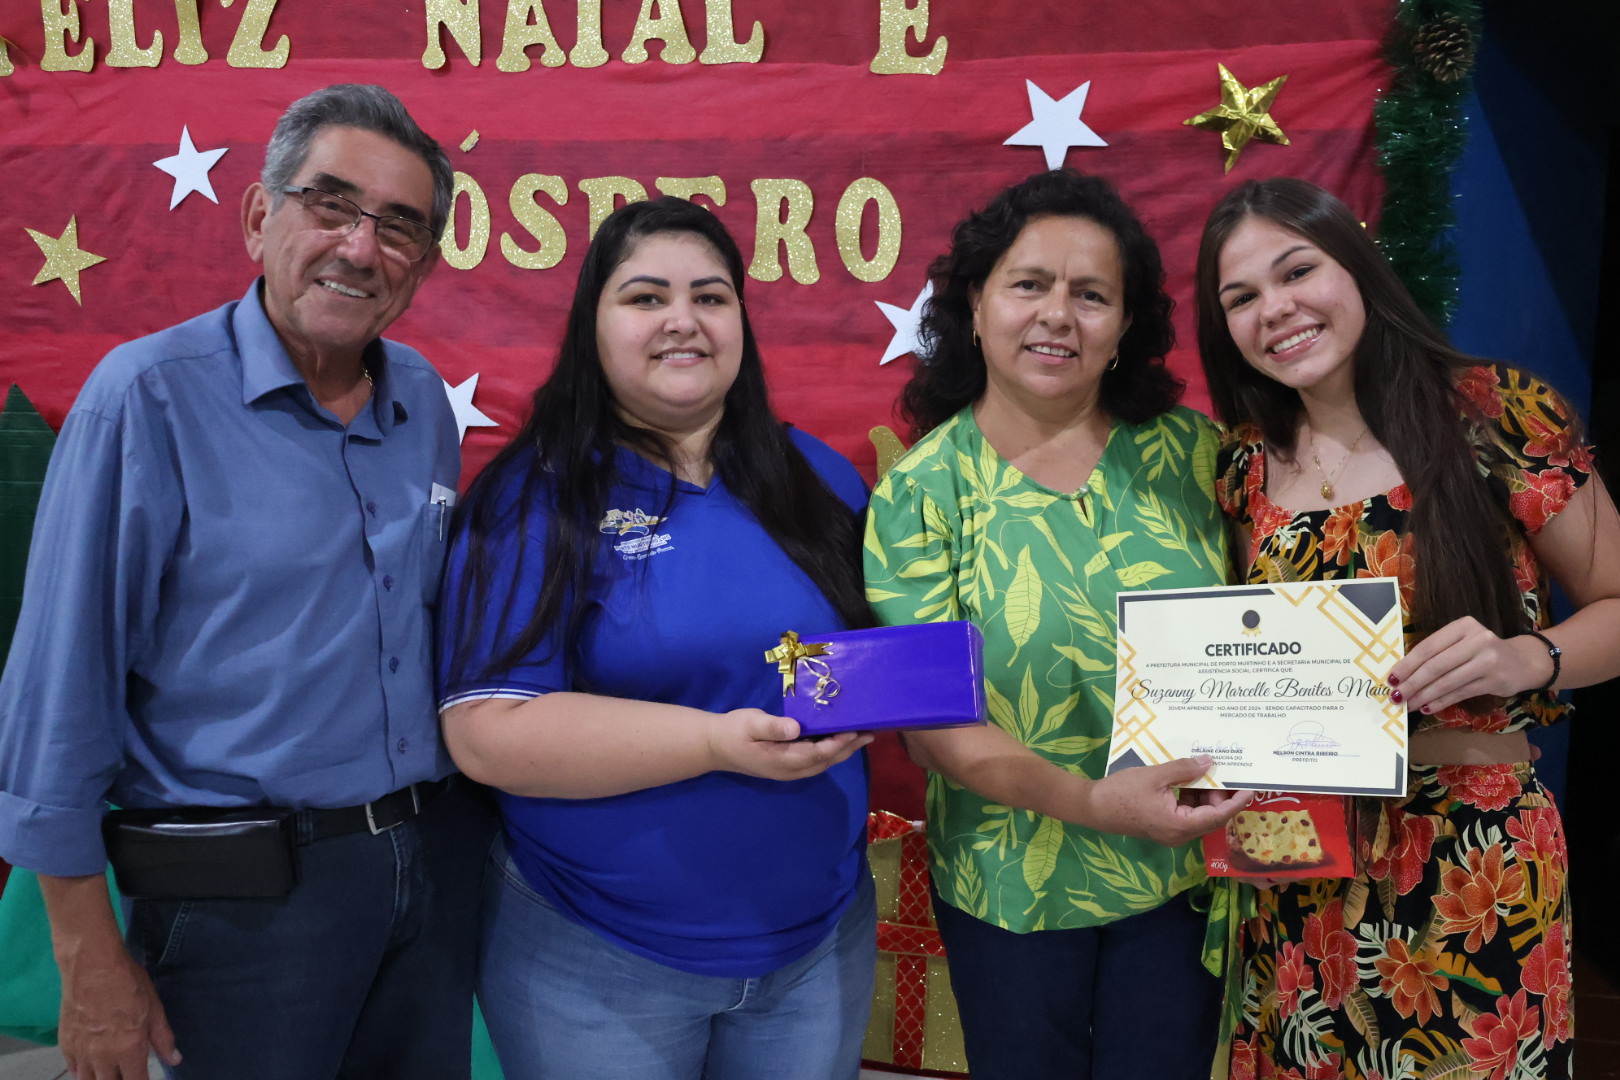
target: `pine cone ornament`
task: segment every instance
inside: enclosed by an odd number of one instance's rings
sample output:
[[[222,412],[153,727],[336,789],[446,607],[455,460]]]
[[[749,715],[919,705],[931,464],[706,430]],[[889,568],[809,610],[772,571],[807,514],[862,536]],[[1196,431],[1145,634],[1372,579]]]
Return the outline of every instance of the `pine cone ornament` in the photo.
[[[1412,50],[1415,66],[1441,83],[1454,83],[1466,77],[1473,67],[1476,45],[1474,32],[1466,21],[1456,16],[1444,16],[1419,28],[1414,36]]]

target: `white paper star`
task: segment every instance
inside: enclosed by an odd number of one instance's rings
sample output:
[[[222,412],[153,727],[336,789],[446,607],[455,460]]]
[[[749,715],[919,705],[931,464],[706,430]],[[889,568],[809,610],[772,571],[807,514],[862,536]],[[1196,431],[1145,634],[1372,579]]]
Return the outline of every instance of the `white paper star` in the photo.
[[[217,205],[218,201],[207,174],[229,148],[222,148],[198,152],[189,134],[189,127],[184,125],[178,154],[151,163],[156,167],[173,177],[175,181],[171,195],[170,210],[174,209],[189,193],[198,192]]]
[[[908,353],[921,355],[920,328],[924,306],[932,295],[932,282],[927,282],[909,310],[879,301],[874,301],[893,327],[895,331],[880,361],[880,366]]]
[[[1031,81],[1026,82],[1032,121],[1006,140],[1003,145],[1027,146],[1042,146],[1049,170],[1061,167],[1070,146],[1107,146],[1106,142],[1080,119],[1091,83],[1086,82],[1060,100],[1054,100]]]
[[[498,422],[491,419],[472,403],[479,376],[476,373],[455,387],[441,379],[454,413],[458,429],[458,443],[463,440],[468,427],[484,427],[499,426]]]

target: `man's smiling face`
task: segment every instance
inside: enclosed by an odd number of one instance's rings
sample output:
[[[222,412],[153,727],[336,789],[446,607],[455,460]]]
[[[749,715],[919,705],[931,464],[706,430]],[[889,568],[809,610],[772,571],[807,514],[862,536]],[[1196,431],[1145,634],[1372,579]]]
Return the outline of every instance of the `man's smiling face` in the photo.
[[[372,222],[364,218],[351,232],[337,233],[322,230],[294,196],[277,197],[255,183],[244,197],[243,222],[249,255],[264,266],[266,313],[294,361],[357,356],[407,308],[417,288],[437,260],[437,251],[414,263],[378,243]],[[428,166],[418,155],[386,136],[353,127],[331,126],[317,132],[291,186],[320,188],[346,197],[373,214],[430,221],[434,182]]]

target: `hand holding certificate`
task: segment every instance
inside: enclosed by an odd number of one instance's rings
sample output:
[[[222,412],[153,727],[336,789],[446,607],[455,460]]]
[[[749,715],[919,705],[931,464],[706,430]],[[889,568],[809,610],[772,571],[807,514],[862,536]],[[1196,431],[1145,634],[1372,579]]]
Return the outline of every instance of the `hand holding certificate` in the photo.
[[[1385,676],[1405,652],[1397,581],[1391,577],[1356,580],[1231,586],[1226,588],[1129,592],[1118,596],[1118,651],[1114,728],[1107,772],[1205,753],[1215,760],[1198,787],[1392,796],[1406,791],[1407,710],[1390,699]]]

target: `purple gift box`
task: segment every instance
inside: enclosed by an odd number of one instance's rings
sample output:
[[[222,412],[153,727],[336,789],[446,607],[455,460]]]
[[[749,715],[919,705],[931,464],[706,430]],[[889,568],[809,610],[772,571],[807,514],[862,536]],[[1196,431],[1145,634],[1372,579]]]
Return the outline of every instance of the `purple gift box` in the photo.
[[[783,714],[798,721],[804,736],[850,731],[922,729],[984,724],[986,715],[981,632],[969,621],[952,621],[810,635],[783,633],[781,645],[765,653],[766,661],[776,663],[783,680]]]

